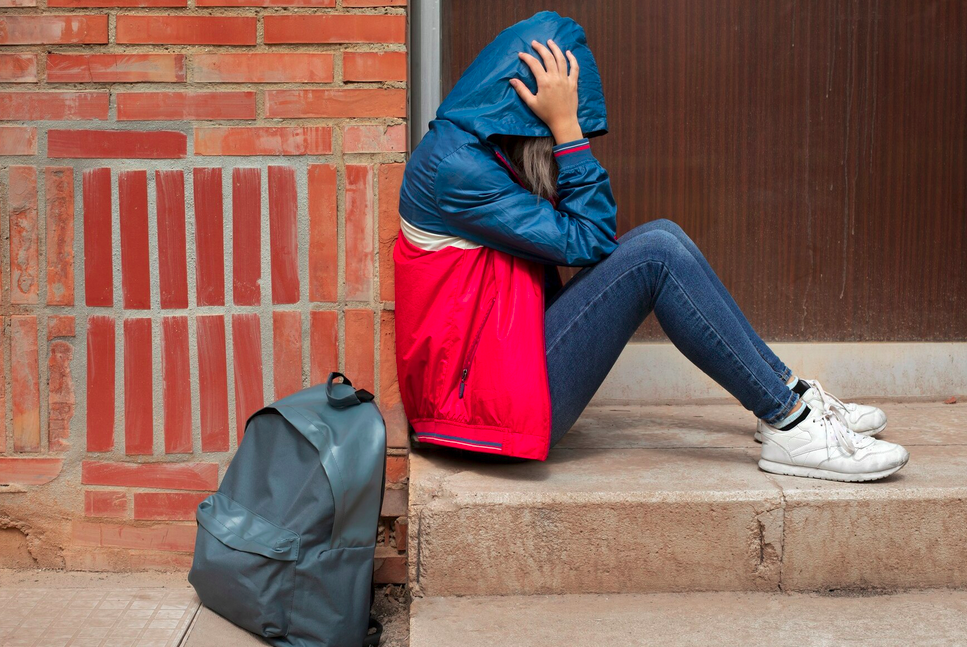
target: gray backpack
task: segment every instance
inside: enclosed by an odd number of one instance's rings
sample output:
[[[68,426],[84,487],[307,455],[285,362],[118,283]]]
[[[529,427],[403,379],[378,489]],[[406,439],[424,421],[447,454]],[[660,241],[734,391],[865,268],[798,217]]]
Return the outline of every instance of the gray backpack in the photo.
[[[244,437],[217,491],[200,503],[196,512],[198,527],[193,562],[188,578],[204,605],[235,624],[280,646],[358,647],[378,644],[382,627],[370,615],[374,553],[385,475],[385,425],[371,393],[355,389],[341,373],[331,373],[326,384],[313,386],[275,402],[252,415],[247,421]]]

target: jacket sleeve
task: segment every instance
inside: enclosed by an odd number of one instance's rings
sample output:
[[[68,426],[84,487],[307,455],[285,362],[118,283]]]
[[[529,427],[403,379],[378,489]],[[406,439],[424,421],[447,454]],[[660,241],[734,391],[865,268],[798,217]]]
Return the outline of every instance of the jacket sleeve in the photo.
[[[435,198],[445,226],[451,234],[518,256],[546,264],[577,266],[594,264],[616,249],[616,207],[607,172],[590,152],[590,148],[578,141],[556,146],[555,155],[558,165],[558,201],[555,205],[518,184],[492,150],[479,142],[468,144],[453,152],[441,162],[434,185]],[[563,154],[559,151],[569,146],[575,149]]]

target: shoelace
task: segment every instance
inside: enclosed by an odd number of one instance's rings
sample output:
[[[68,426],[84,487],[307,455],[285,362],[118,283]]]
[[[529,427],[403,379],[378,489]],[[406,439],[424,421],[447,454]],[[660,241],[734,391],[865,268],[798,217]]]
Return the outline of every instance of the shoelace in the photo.
[[[823,410],[821,417],[827,430],[831,430],[841,448],[849,455],[853,455],[858,448],[854,441],[863,438],[848,428],[848,424],[842,411],[834,407],[833,402],[843,404],[838,398],[825,392],[820,383],[816,380],[809,382],[817,391],[823,404]]]
[[[824,391],[821,384],[818,380],[805,380],[806,383],[816,388],[825,406],[832,406],[834,405],[839,408],[841,412],[844,412],[850,410],[846,403],[834,395]]]

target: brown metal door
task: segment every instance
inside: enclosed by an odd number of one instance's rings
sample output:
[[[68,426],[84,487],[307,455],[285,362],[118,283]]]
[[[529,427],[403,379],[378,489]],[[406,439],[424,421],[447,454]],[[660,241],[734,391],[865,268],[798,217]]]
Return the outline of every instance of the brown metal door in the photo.
[[[618,207],[619,232],[660,216],[676,221],[693,237],[757,329],[766,339],[843,341],[876,340],[967,340],[967,0],[567,0],[553,3],[534,0],[453,0],[444,7],[444,93],[476,55],[501,29],[540,10],[553,9],[582,23],[601,70],[611,133],[593,141],[592,148],[611,175]],[[638,333],[643,340],[662,337],[653,320]]]

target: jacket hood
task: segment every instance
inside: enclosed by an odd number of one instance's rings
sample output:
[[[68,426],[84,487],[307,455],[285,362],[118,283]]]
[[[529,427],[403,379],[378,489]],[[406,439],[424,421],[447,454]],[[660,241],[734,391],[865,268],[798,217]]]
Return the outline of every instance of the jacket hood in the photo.
[[[587,43],[584,30],[578,23],[553,11],[541,11],[533,16],[504,29],[479,54],[465,71],[437,110],[436,117],[448,121],[484,140],[495,134],[526,136],[548,136],[552,134],[547,125],[529,109],[508,81],[512,78],[520,78],[532,92],[537,93],[537,82],[529,67],[517,55],[520,50],[541,58],[529,43],[534,39],[544,44],[550,37],[564,51],[570,50],[577,60],[580,69],[578,81],[578,121],[586,138],[607,133],[606,109],[599,71]]]

